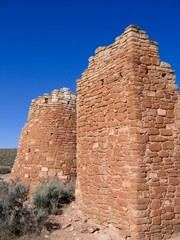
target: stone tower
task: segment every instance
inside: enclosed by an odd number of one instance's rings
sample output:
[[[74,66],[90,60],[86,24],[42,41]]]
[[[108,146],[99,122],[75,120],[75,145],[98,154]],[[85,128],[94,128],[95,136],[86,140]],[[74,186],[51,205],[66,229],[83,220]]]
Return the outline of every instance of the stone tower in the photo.
[[[132,24],[125,31],[111,46],[97,48],[95,56],[89,59],[89,66],[77,83],[77,183],[76,198],[79,205],[91,218],[100,223],[113,225],[119,229],[119,234],[126,239],[137,240],[147,240],[168,239],[174,233],[180,230],[180,97],[175,80],[174,72],[169,64],[160,61],[158,51],[157,43],[150,40],[146,33]]]
[[[20,177],[23,182],[30,183],[31,189],[34,189],[40,182],[48,179],[57,178],[65,182],[69,182],[70,180],[75,179],[76,173],[76,98],[75,94],[71,93],[69,89],[63,87],[62,89],[53,91],[51,94],[47,94],[32,101],[27,122],[22,131],[19,142],[17,157],[14,164],[11,177],[13,178]]]

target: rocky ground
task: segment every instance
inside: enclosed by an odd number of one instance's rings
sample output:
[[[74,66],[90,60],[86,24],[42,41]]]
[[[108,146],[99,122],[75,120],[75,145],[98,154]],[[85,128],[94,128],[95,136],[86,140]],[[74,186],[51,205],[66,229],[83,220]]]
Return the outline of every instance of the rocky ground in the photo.
[[[61,215],[54,216],[56,215],[49,216],[49,220],[47,224],[46,225],[46,229],[44,228],[39,236],[25,236],[19,239],[22,240],[124,240],[124,238],[120,238],[118,235],[118,231],[114,227],[110,225],[107,227],[100,226],[93,223],[80,212],[77,208],[76,204],[74,202],[69,205],[63,208],[63,211]]]
[[[3,180],[8,181],[10,177],[10,173],[8,174],[0,174],[0,181]]]

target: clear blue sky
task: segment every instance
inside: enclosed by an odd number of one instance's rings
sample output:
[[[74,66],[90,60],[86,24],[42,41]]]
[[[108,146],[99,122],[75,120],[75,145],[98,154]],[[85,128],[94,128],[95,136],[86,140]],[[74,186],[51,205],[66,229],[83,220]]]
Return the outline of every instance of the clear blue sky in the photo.
[[[126,27],[131,24],[137,25],[147,32],[151,39],[159,42],[160,59],[169,63],[176,71],[177,82],[180,87],[180,0],[153,0],[149,1],[139,0],[131,0],[127,1],[115,0],[16,0],[0,0],[0,148],[9,148],[18,146],[18,140],[21,130],[27,119],[28,111],[31,100],[47,92],[64,87],[69,87],[74,93],[76,88],[76,79],[80,77],[82,73],[86,68],[88,63],[88,58],[93,55],[96,48],[100,46],[106,46],[114,42],[115,37],[121,35]]]

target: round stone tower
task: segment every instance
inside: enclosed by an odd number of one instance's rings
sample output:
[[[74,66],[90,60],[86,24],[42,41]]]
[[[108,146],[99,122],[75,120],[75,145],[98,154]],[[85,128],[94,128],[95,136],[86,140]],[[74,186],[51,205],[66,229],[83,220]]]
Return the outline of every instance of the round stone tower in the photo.
[[[32,101],[29,112],[28,120],[23,129],[20,137],[17,156],[12,171],[11,178],[14,179],[18,176],[22,181],[30,184],[31,189],[33,189],[41,182],[50,179],[56,178],[64,182],[68,182],[76,177],[76,95],[71,92],[68,88],[63,88],[59,90],[55,90],[50,94],[45,94]]]

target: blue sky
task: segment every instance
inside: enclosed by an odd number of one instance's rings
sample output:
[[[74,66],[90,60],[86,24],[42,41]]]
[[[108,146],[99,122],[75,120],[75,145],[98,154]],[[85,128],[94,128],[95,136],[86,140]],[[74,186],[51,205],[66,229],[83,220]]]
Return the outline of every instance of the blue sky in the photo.
[[[18,140],[22,128],[26,121],[31,100],[47,92],[64,87],[69,87],[74,93],[76,88],[76,79],[79,78],[88,65],[88,58],[93,55],[96,48],[100,46],[106,46],[114,42],[115,37],[121,35],[126,27],[131,24],[139,25],[141,29],[146,31],[151,40],[156,40],[159,44],[159,51],[161,60],[169,63],[176,71],[177,84],[180,86],[180,0],[153,0],[149,1],[139,0],[134,1],[108,0],[46,0],[0,0],[0,148],[9,148],[18,146]]]

